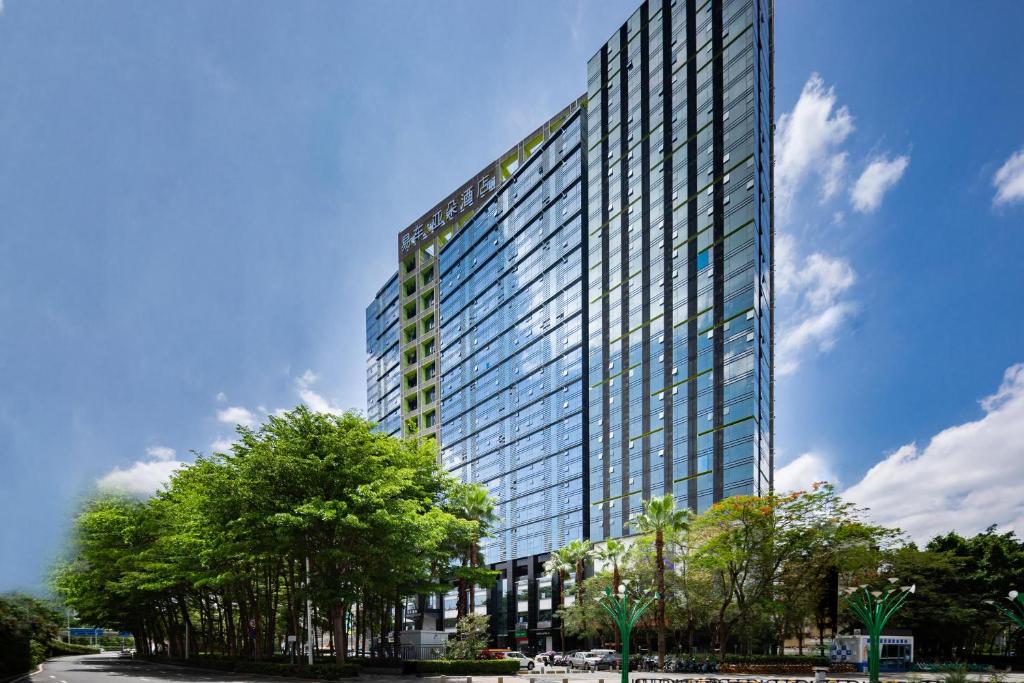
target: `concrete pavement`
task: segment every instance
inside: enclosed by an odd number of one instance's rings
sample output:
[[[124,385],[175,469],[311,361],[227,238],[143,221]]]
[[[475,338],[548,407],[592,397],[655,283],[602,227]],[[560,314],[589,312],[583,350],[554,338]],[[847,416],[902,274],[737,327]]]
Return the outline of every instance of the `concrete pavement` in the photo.
[[[20,683],[84,683],[315,683],[310,679],[299,679],[249,674],[240,674],[159,664],[120,658],[110,654],[61,657],[45,662],[41,670],[22,679]],[[575,683],[619,683],[619,673],[603,671],[591,673],[534,672],[502,677],[502,683],[561,683],[565,680]],[[786,676],[713,675],[704,677],[682,674],[662,674],[654,672],[631,672],[630,681],[642,679],[708,681],[722,679],[812,681],[813,676]],[[446,683],[445,677],[423,677],[380,675],[365,672],[358,680],[364,683]],[[923,681],[941,679],[934,674],[912,674],[900,678],[883,676],[883,680]],[[1004,674],[1000,679],[1002,683],[1024,683],[1024,674]],[[473,683],[498,683],[498,678],[491,676],[472,676]],[[836,674],[831,679],[860,680],[866,681],[866,677],[847,674]],[[971,675],[974,681],[990,681],[988,675]],[[466,677],[451,677],[451,683],[465,683]]]

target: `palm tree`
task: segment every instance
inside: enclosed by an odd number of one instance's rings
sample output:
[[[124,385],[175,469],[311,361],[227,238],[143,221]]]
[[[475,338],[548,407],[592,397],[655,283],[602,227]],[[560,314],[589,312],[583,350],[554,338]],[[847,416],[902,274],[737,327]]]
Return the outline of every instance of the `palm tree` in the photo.
[[[472,536],[469,551],[471,569],[475,569],[479,563],[479,540],[488,535],[490,528],[499,521],[495,511],[495,502],[485,487],[475,486],[466,491],[465,496],[461,499],[463,517],[477,523],[476,533]],[[469,613],[475,613],[475,585],[470,587],[469,602]]]
[[[549,560],[545,563],[544,568],[545,573],[559,578],[559,608],[564,610],[565,600],[565,584],[570,572],[575,572],[575,579],[576,603],[579,604],[582,598],[586,563],[591,553],[591,543],[587,541],[577,539],[570,542],[561,548],[552,552]],[[565,651],[563,620],[559,617],[561,650]]]
[[[621,582],[620,567],[620,563],[625,555],[627,548],[623,542],[615,539],[608,539],[602,547],[595,548],[594,553],[595,558],[606,565],[610,564],[612,571],[612,592],[617,595],[619,586]],[[614,637],[615,641],[615,649],[618,650],[619,646],[619,639],[620,635],[617,629],[615,629]]]
[[[574,569],[575,565],[566,554],[563,553],[564,548],[552,552],[549,559],[544,563],[544,572],[553,577],[557,576],[559,584],[559,610],[563,609],[565,596],[564,585],[570,571]],[[564,632],[561,617],[559,617],[559,626],[561,645],[561,651],[565,653]]]
[[[589,540],[582,540],[576,539],[566,544],[560,551],[565,554],[567,558],[572,564],[575,570],[575,575],[574,580],[577,603],[581,602],[583,597],[585,573],[586,564],[592,553],[592,547]]]
[[[466,554],[471,576],[479,563],[479,540],[488,534],[489,530],[498,520],[495,510],[495,501],[483,486],[473,484],[461,487],[454,500],[454,513],[461,518],[475,523],[476,528],[471,536]],[[466,612],[466,579],[460,576],[459,583],[458,611],[460,619]],[[475,584],[469,587],[469,613],[475,613]],[[467,565],[466,557],[463,557],[463,567]]]
[[[594,550],[594,555],[596,559],[607,565],[610,564],[612,571],[612,586],[613,592],[617,594],[619,585],[621,581],[620,570],[619,565],[625,554],[626,550],[625,544],[618,540],[612,539],[608,539],[603,546]]]
[[[654,497],[644,503],[643,512],[634,520],[635,528],[639,533],[649,536],[653,536],[655,548],[655,567],[657,588],[656,617],[658,632],[658,661],[659,669],[663,669],[666,650],[665,607],[666,602],[664,549],[666,536],[670,536],[688,527],[690,522],[690,513],[688,509],[676,510],[673,495],[669,493],[661,497]]]

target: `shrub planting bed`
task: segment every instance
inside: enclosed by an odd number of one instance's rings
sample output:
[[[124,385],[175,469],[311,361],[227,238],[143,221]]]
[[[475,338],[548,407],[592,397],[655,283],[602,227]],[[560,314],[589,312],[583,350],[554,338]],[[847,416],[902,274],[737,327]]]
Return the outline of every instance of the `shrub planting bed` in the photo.
[[[207,655],[193,657],[187,660],[160,658],[146,658],[151,660],[185,666],[223,671],[295,678],[307,678],[325,680],[336,680],[358,676],[360,669],[359,665],[354,663],[341,664],[322,662],[302,666],[285,662],[239,660]]]
[[[519,661],[509,659],[501,659],[499,660],[404,660],[403,665],[403,673],[419,675],[430,674],[455,675],[485,675],[490,676],[513,675],[519,672]]]
[[[854,672],[856,668],[851,663],[833,663],[822,657],[791,655],[785,656],[763,655],[730,655],[726,661],[719,664],[718,671],[722,673],[751,674],[812,674],[814,667],[829,667],[830,671],[840,673]]]

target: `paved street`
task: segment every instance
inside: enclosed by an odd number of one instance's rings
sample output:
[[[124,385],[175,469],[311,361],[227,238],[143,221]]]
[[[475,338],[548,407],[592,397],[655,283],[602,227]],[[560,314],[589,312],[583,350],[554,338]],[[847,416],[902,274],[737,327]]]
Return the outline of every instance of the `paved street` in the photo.
[[[246,674],[237,674],[202,670],[123,659],[107,654],[58,658],[44,663],[42,671],[29,677],[31,683],[305,683],[312,683],[310,679],[294,679]],[[580,673],[560,673],[551,673],[502,677],[510,683],[541,683],[560,683],[564,680],[593,683],[619,683],[619,672]],[[358,679],[366,683],[412,683],[416,681],[438,683],[445,683],[445,677],[422,677],[364,674]],[[680,674],[637,673],[630,674],[631,681],[646,679],[699,680],[696,676]],[[1024,674],[1008,674],[1002,680],[1008,683],[1024,683]],[[498,683],[497,677],[473,676],[473,683]],[[911,674],[911,680],[935,680],[935,675]],[[771,677],[733,675],[727,678],[757,680]],[[465,677],[452,677],[452,683],[465,683]],[[848,675],[834,675],[839,679],[866,678]],[[989,676],[975,675],[972,679],[986,682]],[[812,678],[795,676],[786,680],[812,680]],[[712,680],[726,676],[710,676],[703,680]]]

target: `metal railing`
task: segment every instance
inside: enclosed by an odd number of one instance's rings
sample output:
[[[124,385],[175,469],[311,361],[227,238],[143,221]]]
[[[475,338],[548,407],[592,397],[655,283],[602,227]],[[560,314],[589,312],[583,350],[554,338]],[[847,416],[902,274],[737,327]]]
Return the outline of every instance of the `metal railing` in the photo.
[[[631,683],[805,683],[814,676],[810,675],[800,677],[755,677],[733,678],[712,675],[705,677],[649,677],[634,679]],[[914,677],[907,679],[885,678],[883,683],[941,683],[941,679],[932,679]],[[866,679],[849,679],[827,678],[827,683],[866,683]]]
[[[424,645],[402,644],[400,652],[401,659],[408,660],[429,660],[444,659],[446,652],[446,645]]]

